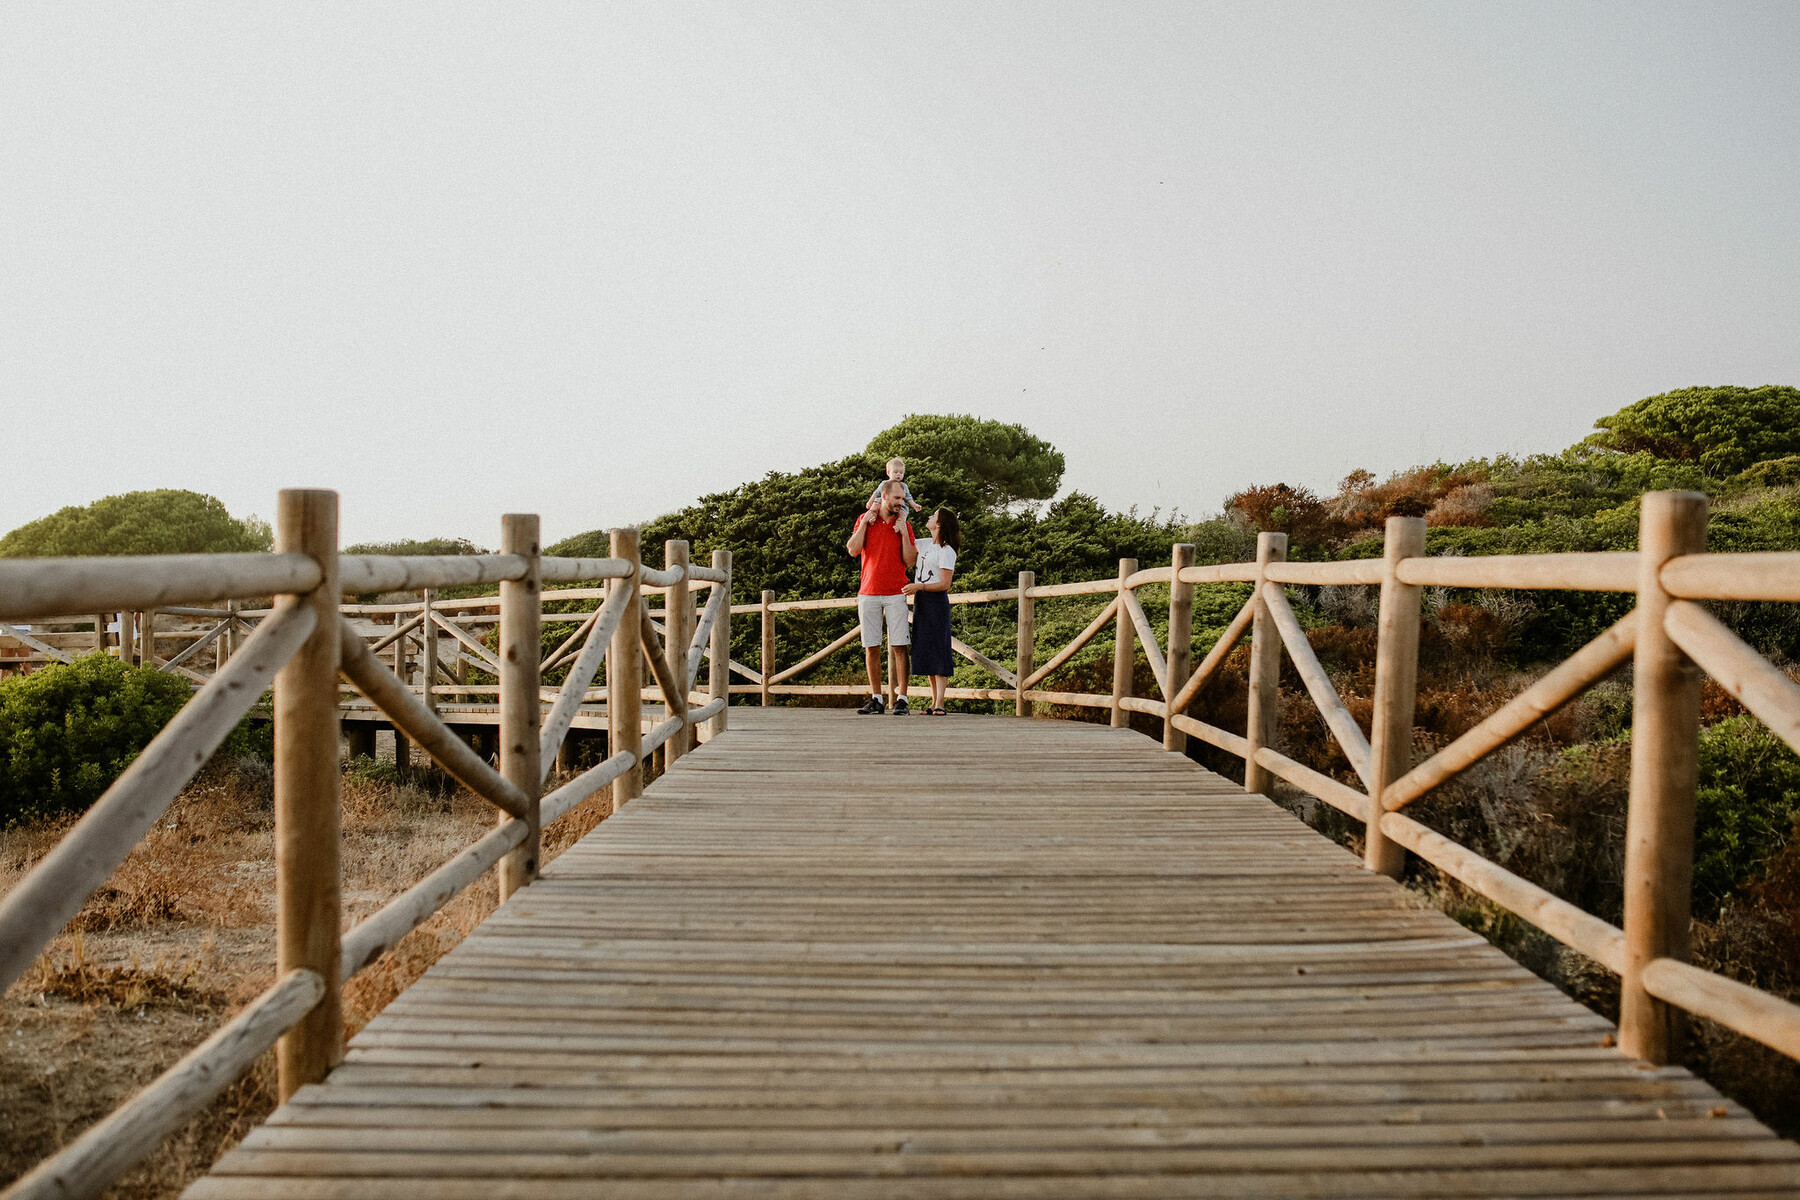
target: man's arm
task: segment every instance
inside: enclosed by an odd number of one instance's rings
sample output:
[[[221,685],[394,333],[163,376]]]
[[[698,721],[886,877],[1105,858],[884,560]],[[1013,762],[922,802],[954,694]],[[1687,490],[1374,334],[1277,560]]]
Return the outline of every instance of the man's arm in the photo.
[[[854,557],[859,557],[863,551],[866,534],[866,524],[869,516],[866,513],[858,519],[852,533],[846,544],[846,549],[849,556]]]
[[[901,537],[901,548],[904,564],[909,569],[915,565],[918,555],[913,533],[909,523],[902,522],[901,527],[904,531]]]

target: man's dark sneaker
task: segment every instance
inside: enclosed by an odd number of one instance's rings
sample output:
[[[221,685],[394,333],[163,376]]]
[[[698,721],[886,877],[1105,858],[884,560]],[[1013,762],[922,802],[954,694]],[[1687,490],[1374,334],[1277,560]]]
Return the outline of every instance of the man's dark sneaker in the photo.
[[[885,712],[885,703],[882,697],[878,695],[871,695],[865,703],[858,711],[858,715],[876,715]]]
[[[909,715],[910,710],[907,698],[903,696],[895,698],[892,714],[896,716],[902,716]]]

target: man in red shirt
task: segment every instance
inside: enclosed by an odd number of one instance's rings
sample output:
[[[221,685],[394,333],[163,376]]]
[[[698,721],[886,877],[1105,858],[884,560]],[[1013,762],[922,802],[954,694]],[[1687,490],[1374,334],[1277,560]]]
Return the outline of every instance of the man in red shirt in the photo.
[[[861,573],[858,606],[871,697],[858,712],[863,715],[881,714],[886,707],[881,693],[880,654],[884,626],[893,657],[896,694],[893,715],[907,715],[910,662],[910,623],[903,590],[917,554],[913,531],[905,519],[904,484],[889,479],[882,487],[879,507],[862,513],[845,547],[850,556],[860,559]]]

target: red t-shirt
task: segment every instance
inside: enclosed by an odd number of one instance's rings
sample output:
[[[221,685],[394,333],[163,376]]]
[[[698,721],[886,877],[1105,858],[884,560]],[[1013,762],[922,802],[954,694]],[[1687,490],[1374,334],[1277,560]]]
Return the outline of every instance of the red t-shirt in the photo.
[[[894,529],[890,521],[878,520],[871,522],[866,515],[861,519],[865,525],[865,539],[861,557],[861,577],[859,595],[899,595],[907,581],[907,571],[904,560],[901,541],[902,534]],[[908,524],[905,537],[913,533]]]

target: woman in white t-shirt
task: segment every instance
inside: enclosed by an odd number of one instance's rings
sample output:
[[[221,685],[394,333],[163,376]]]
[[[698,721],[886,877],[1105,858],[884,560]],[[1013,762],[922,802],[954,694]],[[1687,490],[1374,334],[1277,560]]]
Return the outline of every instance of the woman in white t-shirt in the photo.
[[[913,673],[929,676],[932,702],[927,715],[945,715],[944,699],[948,680],[954,669],[948,595],[955,572],[961,539],[959,519],[949,509],[939,508],[927,519],[926,526],[932,535],[932,541],[918,543],[914,581],[904,586],[903,593],[915,597],[911,632]]]

